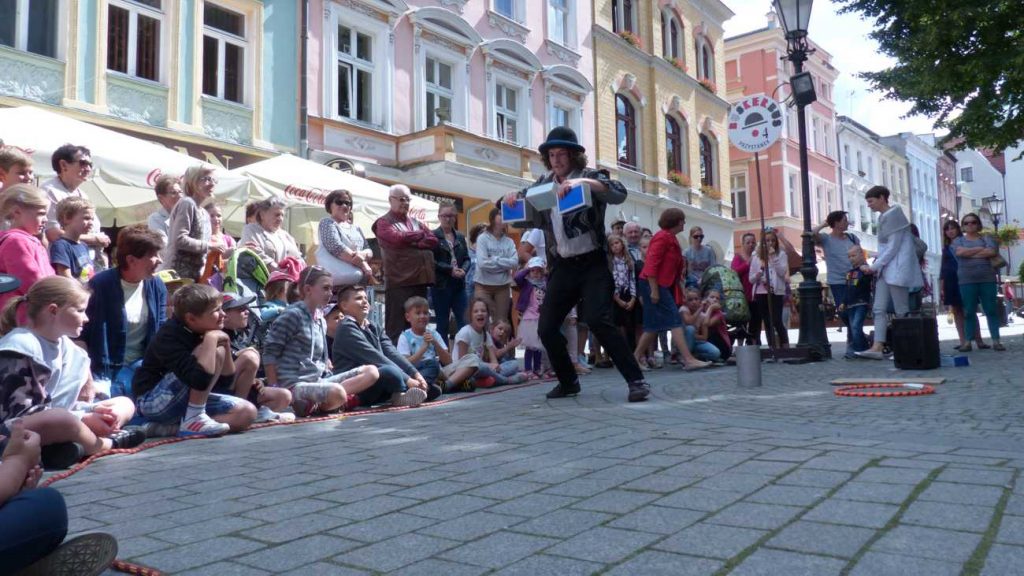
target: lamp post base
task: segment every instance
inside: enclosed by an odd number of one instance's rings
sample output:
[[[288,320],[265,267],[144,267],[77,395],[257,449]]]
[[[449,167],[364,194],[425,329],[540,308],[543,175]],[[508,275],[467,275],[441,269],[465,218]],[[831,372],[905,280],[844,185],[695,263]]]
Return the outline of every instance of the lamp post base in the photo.
[[[831,347],[827,337],[822,304],[822,285],[816,280],[805,280],[798,286],[799,302],[799,312],[800,322],[798,348],[806,349],[809,361],[816,361],[832,359]]]

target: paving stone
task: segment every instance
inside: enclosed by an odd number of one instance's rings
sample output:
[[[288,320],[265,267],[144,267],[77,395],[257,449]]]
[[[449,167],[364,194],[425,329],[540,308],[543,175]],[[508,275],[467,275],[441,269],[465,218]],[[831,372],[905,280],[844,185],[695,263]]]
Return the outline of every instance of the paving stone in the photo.
[[[640,508],[609,523],[609,527],[663,534],[672,534],[695,523],[705,516],[705,512],[694,511],[651,505]]]
[[[160,550],[170,548],[174,544],[146,536],[140,536],[131,538],[118,539],[118,557],[125,559],[136,558]],[[73,536],[69,533],[68,540]]]
[[[683,530],[676,534],[654,545],[657,549],[676,553],[713,558],[729,559],[755,543],[767,533],[766,531],[705,523],[701,523]]]
[[[323,562],[319,562],[304,566],[292,571],[285,573],[284,576],[371,576],[370,572]]]
[[[866,527],[879,529],[885,526],[898,510],[899,506],[887,504],[851,501],[832,498],[823,502],[814,508],[802,518],[805,520]]]
[[[400,510],[407,509],[420,503],[416,500],[385,495],[345,505],[335,507],[325,512],[329,514],[353,520],[364,520]]]
[[[815,450],[802,449],[794,448],[779,448],[757,456],[757,460],[794,462],[805,462],[819,455],[821,451]]]
[[[758,490],[767,485],[774,480],[773,476],[764,475],[742,474],[725,472],[704,480],[694,486],[697,488],[705,488],[711,490],[718,490],[736,492],[747,494]]]
[[[584,498],[595,495],[618,486],[631,480],[624,480],[605,478],[592,478],[582,477],[569,480],[563,483],[554,485],[544,490],[541,494],[572,496]]]
[[[874,482],[865,482],[854,480],[844,485],[834,494],[834,498],[861,501],[897,504],[902,504],[909,496],[914,489],[914,485],[906,484],[897,484]]]
[[[340,554],[363,545],[362,543],[337,537],[322,535],[314,535],[278,546],[264,549],[258,552],[248,554],[238,559],[238,562],[262,569],[268,569],[277,572],[293,569],[313,561],[318,561],[328,557]]]
[[[708,522],[719,524],[768,530],[773,530],[780,527],[788,522],[803,511],[803,508],[788,506],[743,502],[739,502],[728,507],[709,518]]]
[[[522,517],[495,514],[484,511],[478,511],[450,520],[422,528],[417,532],[453,540],[464,541],[473,540],[487,534],[499,531],[524,521]]]
[[[456,542],[419,534],[405,534],[400,536],[362,547],[334,557],[333,561],[381,572],[389,572],[435,555],[440,552],[456,546]]]
[[[984,532],[988,529],[994,510],[990,508],[918,500],[911,504],[906,510],[901,518],[901,523],[975,532]]]
[[[516,480],[505,480],[481,487],[468,491],[470,495],[499,500],[509,500],[540,491],[548,487],[546,484],[534,482],[527,482]]]
[[[749,474],[779,476],[789,471],[798,465],[797,463],[784,461],[774,461],[752,460],[742,463],[732,468],[728,469],[728,473]]]
[[[489,511],[496,513],[533,517],[545,514],[555,509],[567,506],[580,500],[572,497],[545,494],[532,494],[491,507]]]
[[[214,537],[233,533],[260,525],[261,522],[247,518],[234,516],[226,516],[202,522],[202,530],[184,530],[176,526],[171,529],[153,533],[152,536],[175,544],[186,544]]]
[[[219,562],[180,573],[183,576],[260,576],[266,574],[271,574],[271,572],[257,569],[251,566],[244,565],[233,562]]]
[[[406,512],[439,520],[447,520],[458,517],[495,504],[496,500],[475,497],[462,494],[454,494],[408,508]]]
[[[406,533],[416,531],[427,526],[435,524],[434,520],[401,512],[395,512],[370,519],[365,521],[350,523],[330,531],[334,535],[370,543],[388,539]],[[265,534],[260,536],[266,538]]]
[[[261,547],[259,543],[234,537],[217,537],[158,552],[139,557],[139,562],[145,565],[157,567],[162,571],[171,572],[176,572],[209,564],[225,559],[249,553]]]
[[[660,499],[654,503],[658,505],[704,511],[716,511],[742,498],[743,493],[712,490],[694,487],[685,489]]]
[[[767,546],[795,551],[849,558],[853,557],[868,540],[874,535],[875,531],[870,529],[846,526],[840,526],[804,521],[798,521],[786,527],[766,543]]]
[[[1016,516],[1003,516],[999,528],[996,540],[1001,543],[1021,545],[1024,545],[1024,517]]]
[[[808,506],[821,499],[829,492],[824,488],[800,486],[770,485],[746,497],[745,501],[785,505]]]
[[[257,508],[244,513],[243,515],[247,517],[268,522],[275,522],[290,519],[308,514],[312,514],[320,512],[336,506],[334,503],[313,499],[306,499],[295,502],[291,502],[270,506]]]
[[[381,483],[369,483],[355,486],[347,486],[343,488],[326,490],[322,487],[318,489],[317,498],[334,502],[345,504],[358,502],[386,494],[392,493],[396,495],[402,496],[404,491],[393,485]],[[332,482],[340,479],[331,479]]]
[[[984,506],[995,506],[1003,495],[1003,489],[998,487],[947,483],[943,482],[933,482],[917,498],[921,500],[927,500]]]
[[[1013,470],[977,470],[957,468],[949,468],[941,472],[937,478],[938,481],[958,483],[977,484],[989,485],[1002,487],[1008,486],[1013,476]]]
[[[573,508],[611,513],[624,514],[657,499],[660,495],[648,493],[619,490],[610,490],[572,505]]]
[[[486,573],[487,569],[481,567],[455,563],[437,559],[430,558],[407,566],[390,574],[394,576],[435,576],[443,574],[445,576],[476,576]]]
[[[990,550],[985,562],[984,568],[981,572],[981,576],[1018,576],[1021,572],[1021,567],[1024,566],[1024,547],[1010,546],[995,544]]]
[[[605,573],[611,576],[633,576],[637,575],[650,576],[710,576],[716,573],[725,563],[719,561],[673,554],[657,551],[644,551],[626,562]]]
[[[494,576],[587,576],[599,573],[602,568],[602,564],[564,557],[545,555],[535,555],[508,566],[497,572],[493,573]]]
[[[536,553],[554,544],[558,540],[503,531],[485,537],[479,540],[465,544],[439,555],[444,559],[496,569],[504,567]]]
[[[868,551],[859,561],[850,572],[850,576],[960,576],[962,568],[961,564],[952,562],[916,557],[904,556],[874,551]]]
[[[781,484],[808,486],[816,487],[831,488],[835,487],[847,481],[852,476],[848,473],[835,471],[816,470],[802,468],[792,472],[777,481]]]
[[[397,497],[428,501],[454,494],[461,494],[478,487],[474,484],[449,480],[441,480],[423,484],[402,490],[394,491],[390,494]]]
[[[621,488],[632,490],[655,492],[664,494],[671,493],[699,482],[702,478],[695,477],[679,476],[667,473],[659,473],[657,474],[652,474],[622,485]]]
[[[528,521],[518,524],[514,527],[514,531],[558,538],[567,538],[589,529],[615,517],[605,513],[591,511],[577,510],[567,508],[554,511],[548,514],[534,518]]]
[[[846,563],[841,560],[777,550],[759,549],[740,563],[735,569],[729,573],[733,576],[776,576],[782,574],[789,576],[820,576],[839,575]]]
[[[885,467],[873,467],[863,471],[857,476],[856,480],[864,482],[878,482],[902,484],[911,484],[916,485],[925,479],[929,474],[929,470]]]
[[[981,535],[914,526],[899,525],[886,534],[872,545],[872,550],[890,552],[902,555],[929,558],[963,563],[968,559],[981,539]]]
[[[1008,514],[1024,516],[1024,496],[1015,494],[1009,498],[1004,512]]]
[[[547,554],[566,556],[579,559],[610,563],[618,562],[658,539],[659,535],[602,527],[597,527],[581,533],[568,540],[547,549]]]
[[[838,471],[855,472],[875,458],[865,455],[846,452],[840,453],[833,452],[826,455],[813,458],[805,462],[804,466],[808,468]]]

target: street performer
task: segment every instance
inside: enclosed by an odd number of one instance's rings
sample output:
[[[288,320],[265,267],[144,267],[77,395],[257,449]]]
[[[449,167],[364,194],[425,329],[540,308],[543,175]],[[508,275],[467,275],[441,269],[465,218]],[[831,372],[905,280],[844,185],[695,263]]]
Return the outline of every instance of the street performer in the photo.
[[[628,400],[633,403],[646,400],[650,392],[639,365],[612,319],[614,283],[606,253],[605,212],[608,204],[622,204],[628,192],[620,182],[610,179],[607,171],[587,168],[587,156],[574,131],[566,127],[555,127],[538,149],[548,173],[538,179],[533,186],[553,182],[557,184],[556,193],[559,199],[563,198],[575,184],[587,184],[591,193],[591,205],[566,214],[559,214],[557,207],[550,210],[527,210],[528,221],[519,223],[520,227],[541,229],[544,234],[549,275],[544,301],[541,306],[538,332],[559,382],[546,396],[550,399],[574,396],[580,392],[580,383],[567,347],[567,341],[561,332],[563,321],[574,307],[578,307],[582,322],[586,322],[628,384]],[[514,206],[519,198],[525,197],[526,190],[507,194],[504,200],[508,206]]]

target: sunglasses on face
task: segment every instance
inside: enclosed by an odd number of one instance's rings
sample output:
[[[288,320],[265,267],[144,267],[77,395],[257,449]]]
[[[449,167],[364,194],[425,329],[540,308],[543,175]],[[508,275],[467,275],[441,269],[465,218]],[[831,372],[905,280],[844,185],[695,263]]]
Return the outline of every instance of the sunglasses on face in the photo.
[[[351,201],[343,200],[337,200],[333,202],[335,205],[342,206],[352,207],[352,203]]]
[[[702,239],[706,236],[702,235],[698,234],[699,235],[693,235],[692,238],[698,239]]]
[[[93,166],[93,161],[86,159],[80,159],[72,162],[72,164],[78,164],[81,168],[86,169],[91,169]]]
[[[966,221],[962,222],[963,227],[964,226],[971,225],[981,225],[980,221],[972,220],[970,221]]]
[[[392,200],[396,200],[402,203],[409,203],[411,198],[407,197],[399,197],[391,196],[390,199]]]

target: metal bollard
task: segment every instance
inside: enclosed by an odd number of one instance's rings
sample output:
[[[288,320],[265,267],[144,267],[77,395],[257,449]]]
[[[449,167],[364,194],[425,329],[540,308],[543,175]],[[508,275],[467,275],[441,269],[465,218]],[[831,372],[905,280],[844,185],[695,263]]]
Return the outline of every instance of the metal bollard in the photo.
[[[738,373],[738,386],[744,388],[752,388],[761,386],[761,350],[759,346],[755,345],[745,345],[736,347],[736,354]]]

